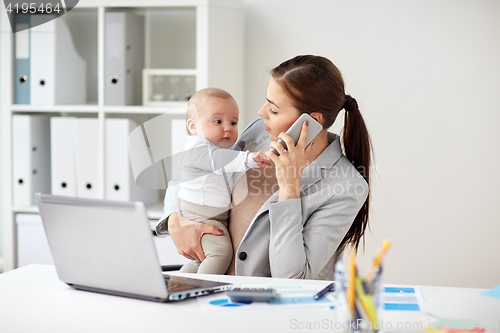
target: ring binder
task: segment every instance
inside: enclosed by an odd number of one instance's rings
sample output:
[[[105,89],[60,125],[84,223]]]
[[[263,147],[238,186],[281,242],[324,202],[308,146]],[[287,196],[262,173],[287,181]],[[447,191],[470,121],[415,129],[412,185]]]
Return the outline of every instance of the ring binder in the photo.
[[[29,206],[34,205],[34,193],[39,192],[46,193],[50,192],[50,147],[49,142],[50,138],[50,120],[49,116],[41,115],[14,115],[12,118],[13,170],[13,204],[17,206]]]
[[[119,12],[106,12],[106,44],[105,48],[106,56],[105,70],[107,79],[105,89],[105,97],[106,105],[140,105],[142,100],[142,70],[144,66],[144,18],[133,13],[123,11]]]

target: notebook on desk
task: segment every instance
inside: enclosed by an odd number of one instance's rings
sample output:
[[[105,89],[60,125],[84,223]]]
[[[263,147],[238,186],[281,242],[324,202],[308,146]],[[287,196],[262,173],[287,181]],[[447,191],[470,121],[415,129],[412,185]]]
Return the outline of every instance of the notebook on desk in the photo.
[[[59,279],[75,289],[162,302],[180,300],[230,289],[230,284],[204,280],[180,277],[163,274],[159,264],[145,207],[142,202],[125,202],[78,198],[36,193],[36,200]]]

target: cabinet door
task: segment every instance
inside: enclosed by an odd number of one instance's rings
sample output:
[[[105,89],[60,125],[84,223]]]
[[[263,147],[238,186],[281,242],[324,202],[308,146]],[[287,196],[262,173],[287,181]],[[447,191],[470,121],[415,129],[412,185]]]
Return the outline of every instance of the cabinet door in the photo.
[[[17,237],[18,260],[17,265],[19,267],[25,266],[31,264],[53,264],[52,256],[48,245],[40,215],[36,214],[16,214],[16,222],[18,230]]]

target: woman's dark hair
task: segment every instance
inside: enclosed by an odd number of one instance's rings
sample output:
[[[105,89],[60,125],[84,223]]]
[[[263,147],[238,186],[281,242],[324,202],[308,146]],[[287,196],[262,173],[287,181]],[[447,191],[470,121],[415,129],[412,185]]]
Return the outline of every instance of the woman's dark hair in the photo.
[[[296,109],[302,113],[320,112],[323,117],[322,126],[327,129],[333,124],[338,114],[342,109],[346,109],[343,133],[343,143],[346,156],[370,185],[370,179],[369,175],[371,156],[371,143],[367,129],[355,99],[345,93],[342,75],[336,66],[329,60],[323,57],[310,55],[301,55],[293,58],[282,63],[271,71],[271,75],[290,97]],[[350,243],[356,251],[363,236],[368,223],[370,198],[368,192],[368,196],[343,240],[337,250],[339,254]]]

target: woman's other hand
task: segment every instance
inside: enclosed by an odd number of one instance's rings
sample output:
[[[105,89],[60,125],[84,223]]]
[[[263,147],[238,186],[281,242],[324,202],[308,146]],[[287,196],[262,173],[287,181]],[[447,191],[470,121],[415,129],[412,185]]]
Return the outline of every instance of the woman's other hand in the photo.
[[[222,235],[223,231],[213,226],[189,221],[177,213],[172,213],[168,219],[168,231],[177,249],[178,253],[191,260],[203,261],[206,258],[201,245],[201,239],[204,234]]]
[[[273,141],[270,146],[278,151],[281,154],[277,157],[273,152],[269,151],[264,154],[273,161],[276,167],[276,174],[277,180],[280,190],[279,197],[279,201],[294,198],[300,198],[300,188],[302,173],[308,163],[307,160],[309,152],[314,142],[314,140],[306,149],[305,145],[307,137],[308,127],[308,121],[303,123],[300,136],[296,146],[290,136],[283,132],[277,136],[284,141],[288,149],[286,151],[280,143]]]

